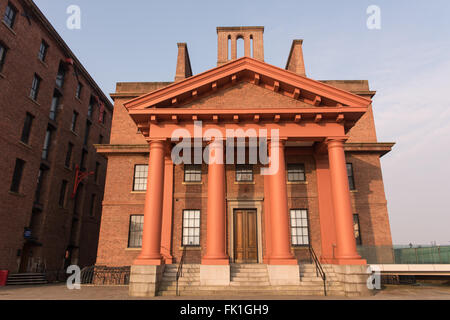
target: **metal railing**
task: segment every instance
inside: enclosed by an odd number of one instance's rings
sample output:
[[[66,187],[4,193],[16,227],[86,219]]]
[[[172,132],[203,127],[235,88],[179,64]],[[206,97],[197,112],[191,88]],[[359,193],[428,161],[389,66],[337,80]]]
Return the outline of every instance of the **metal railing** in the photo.
[[[309,246],[309,250],[311,258],[315,265],[316,269],[316,275],[321,277],[323,281],[324,291],[324,295],[327,296],[326,281],[326,275],[318,258],[312,246]]]
[[[411,246],[392,245],[383,246],[359,245],[358,244],[357,249],[362,258],[366,259],[368,264],[450,264],[450,246],[410,245]]]
[[[130,277],[130,266],[120,267],[94,266],[90,266],[82,269],[81,272],[81,283],[84,284],[107,285],[128,285]]]
[[[184,246],[183,251],[178,268],[176,276],[176,295],[179,296],[179,278],[183,276],[183,266],[186,254],[186,249]]]

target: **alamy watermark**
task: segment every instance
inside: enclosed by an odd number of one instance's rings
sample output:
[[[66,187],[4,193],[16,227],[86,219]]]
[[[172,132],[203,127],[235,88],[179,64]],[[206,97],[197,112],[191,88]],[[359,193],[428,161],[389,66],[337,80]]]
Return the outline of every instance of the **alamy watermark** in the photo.
[[[366,9],[366,14],[369,15],[366,22],[367,28],[370,30],[380,30],[381,28],[381,10],[379,6],[375,5],[371,5]]]
[[[73,30],[77,30],[81,29],[81,8],[77,5],[71,5],[67,8],[66,12],[69,16],[66,21],[66,25],[68,29]]]

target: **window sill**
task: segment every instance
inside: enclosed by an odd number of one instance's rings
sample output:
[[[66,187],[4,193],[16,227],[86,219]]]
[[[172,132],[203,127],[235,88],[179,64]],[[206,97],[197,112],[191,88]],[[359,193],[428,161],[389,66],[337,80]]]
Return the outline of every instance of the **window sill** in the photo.
[[[27,96],[28,99],[36,105],[40,107],[42,106],[35,100],[29,96]]]
[[[0,78],[6,78],[6,77],[1,71],[0,74]]]
[[[146,194],[147,191],[132,191],[129,193],[134,194]]]
[[[79,102],[81,105],[83,103],[81,99],[80,98],[75,96],[75,100]]]
[[[199,246],[183,246],[179,247],[179,250],[194,251],[200,251],[201,249],[201,247]]]
[[[7,192],[11,195],[18,197],[24,198],[27,196],[24,194],[11,191]]]
[[[23,142],[24,141],[19,141],[19,144],[25,147],[30,150],[33,150],[31,146],[30,145]]]
[[[287,184],[290,185],[306,185],[309,183],[306,181],[287,181]]]
[[[203,185],[203,182],[184,182],[183,180],[182,184],[185,185]]]
[[[141,248],[127,248],[129,247],[125,248],[125,251],[140,251],[143,249]]]
[[[71,167],[64,166],[64,169],[70,172],[74,171],[70,168]]]
[[[17,36],[16,32],[9,26],[3,21],[5,20],[2,20],[2,24],[15,36]]]
[[[350,193],[358,193],[358,190],[354,189],[356,190],[350,190]]]
[[[296,246],[291,246],[291,249],[294,250],[304,249],[308,249],[309,246],[307,245],[300,245]]]
[[[47,62],[46,64],[45,61],[41,60],[39,57],[37,58],[40,63],[46,68],[48,68]]]
[[[241,185],[239,184],[246,185],[255,185],[255,181],[249,182],[251,181],[245,182],[247,181],[243,182],[245,181],[237,182],[239,181],[234,181],[235,186],[236,185]]]
[[[70,129],[70,132],[74,135],[78,137],[79,135],[74,131]]]

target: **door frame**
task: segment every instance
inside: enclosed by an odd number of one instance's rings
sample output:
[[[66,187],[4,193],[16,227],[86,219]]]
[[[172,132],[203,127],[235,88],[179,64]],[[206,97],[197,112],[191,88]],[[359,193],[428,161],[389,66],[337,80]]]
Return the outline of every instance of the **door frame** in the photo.
[[[229,245],[228,250],[230,258],[234,263],[234,213],[235,209],[248,210],[256,210],[257,220],[257,258],[258,264],[263,263],[262,228],[262,220],[261,216],[262,212],[262,200],[227,200],[228,230]]]

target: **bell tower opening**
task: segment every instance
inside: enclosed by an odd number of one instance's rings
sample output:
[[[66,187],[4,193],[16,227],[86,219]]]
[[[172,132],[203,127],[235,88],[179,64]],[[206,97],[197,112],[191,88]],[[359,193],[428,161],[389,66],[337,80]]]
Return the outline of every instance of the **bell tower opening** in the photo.
[[[251,27],[217,27],[218,41],[218,60],[217,65],[219,66],[231,61],[239,58],[242,56],[251,57],[258,60],[264,61],[264,52],[263,39],[264,27],[260,26],[255,26]],[[244,46],[243,50],[238,50],[238,40],[240,41],[239,46]]]

